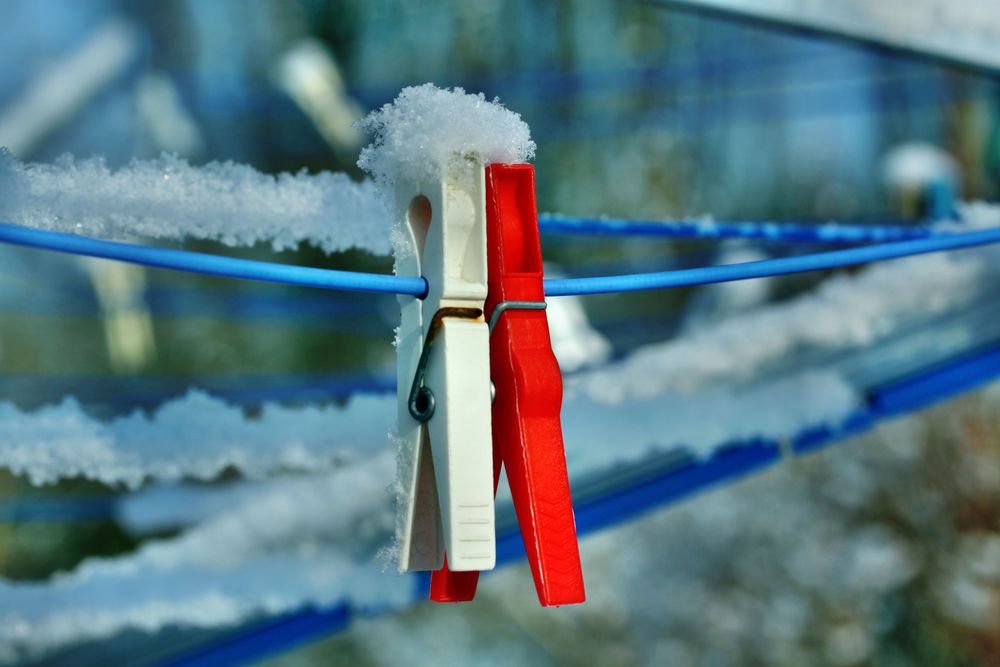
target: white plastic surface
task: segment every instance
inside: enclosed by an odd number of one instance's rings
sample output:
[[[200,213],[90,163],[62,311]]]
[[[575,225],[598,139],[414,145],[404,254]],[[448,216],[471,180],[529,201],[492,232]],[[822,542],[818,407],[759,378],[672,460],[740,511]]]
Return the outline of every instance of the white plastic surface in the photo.
[[[401,571],[440,569],[447,551],[449,568],[455,571],[492,569],[495,565],[495,525],[494,518],[488,328],[481,314],[487,290],[484,170],[477,164],[472,177],[464,169],[435,182],[397,185],[397,215],[405,221],[402,236],[408,251],[397,254],[397,275],[425,275],[430,287],[425,300],[400,295],[401,317],[397,353],[400,508],[399,542]],[[409,414],[408,399],[421,352],[435,314],[442,308],[469,308],[481,311],[476,319],[445,317],[435,335],[425,374],[426,385],[435,395],[436,411],[425,425]]]

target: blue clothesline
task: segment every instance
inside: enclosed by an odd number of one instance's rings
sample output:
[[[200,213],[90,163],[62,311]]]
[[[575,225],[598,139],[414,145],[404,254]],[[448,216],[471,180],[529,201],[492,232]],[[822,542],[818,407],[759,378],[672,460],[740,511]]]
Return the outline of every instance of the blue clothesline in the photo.
[[[428,290],[425,278],[365,273],[289,265],[228,257],[168,248],[153,247],[95,239],[70,234],[34,229],[0,222],[0,242],[24,246],[212,275],[310,287],[408,295],[423,297]],[[545,296],[562,296],[620,292],[692,286],[829,269],[934,252],[967,248],[1000,242],[1000,227],[986,230],[948,234],[936,234],[919,238],[822,253],[722,266],[629,275],[585,278],[551,279],[545,281]],[[578,227],[598,228],[597,222],[577,220]],[[737,231],[743,224],[734,224],[728,228]],[[774,235],[763,228],[755,233]],[[800,227],[789,228],[800,233]]]
[[[563,216],[559,214],[539,214],[539,231],[549,234],[571,234],[605,236],[640,236],[706,239],[745,239],[799,243],[841,244],[846,245],[900,241],[948,234],[947,228],[899,222],[884,224],[845,224],[837,223],[807,224],[791,222],[753,221],[716,221],[709,219],[641,220]]]
[[[963,249],[1000,242],[1000,227],[983,230],[873,245],[828,252],[711,267],[619,276],[545,280],[545,296],[558,296],[612,293],[692,286],[831,269],[948,250]]]
[[[41,230],[0,222],[0,242],[35,248],[121,261],[155,267],[193,272],[202,274],[318,288],[422,296],[428,290],[424,278],[355,272],[291,265],[228,257],[176,249],[138,245],[90,238],[66,233]]]

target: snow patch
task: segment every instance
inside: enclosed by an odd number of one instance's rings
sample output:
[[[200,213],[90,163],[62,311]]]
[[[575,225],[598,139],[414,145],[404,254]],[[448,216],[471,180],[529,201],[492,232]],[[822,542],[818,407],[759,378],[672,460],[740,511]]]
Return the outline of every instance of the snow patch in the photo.
[[[883,166],[884,180],[889,187],[900,190],[915,190],[927,187],[934,183],[943,183],[954,187],[958,185],[959,175],[959,167],[954,158],[944,150],[931,144],[916,142],[899,145],[891,150],[885,158]]]
[[[636,461],[655,452],[680,449],[698,458],[709,458],[720,446],[750,442],[759,439],[778,441],[791,437],[807,429],[822,426],[838,427],[861,404],[857,391],[835,373],[815,370],[748,387],[714,386],[692,394],[665,392],[616,404],[579,395],[568,401],[563,411],[563,431],[571,477],[596,473],[614,466]]]
[[[136,553],[116,558],[93,558],[48,582],[0,582],[0,661],[20,660],[68,643],[109,637],[129,628],[153,633],[169,625],[206,628],[233,625],[261,614],[276,615],[311,603],[322,608],[349,602],[356,608],[371,605],[390,606],[411,600],[411,579],[382,575],[371,558],[393,522],[384,483],[392,473],[392,455],[388,451],[344,470],[313,477],[285,479],[257,485],[256,490],[177,538],[146,543]]]
[[[359,127],[373,135],[373,142],[361,150],[358,166],[370,173],[378,184],[391,194],[395,182],[402,181],[418,182],[437,178],[449,168],[459,166],[471,158],[484,164],[526,162],[534,157],[536,146],[531,139],[529,127],[518,114],[507,109],[496,98],[491,102],[482,94],[468,94],[462,88],[442,89],[429,83],[419,86],[404,88],[393,102],[385,105],[357,123]]]
[[[711,328],[686,333],[679,338],[641,348],[620,364],[580,374],[566,383],[570,393],[581,392],[597,401],[621,403],[670,391],[690,392],[715,382],[733,383],[750,379],[765,366],[775,364],[799,348],[810,347],[830,350],[859,348],[885,338],[909,324],[915,314],[944,313],[961,306],[983,289],[985,276],[997,266],[998,249],[993,248],[928,255],[872,265],[853,275],[841,274],[826,281],[816,291],[778,305],[727,318]]]
[[[166,154],[155,160],[136,160],[121,169],[111,169],[101,157],[79,159],[66,155],[50,164],[24,163],[5,151],[0,152],[0,220],[29,227],[117,240],[134,240],[138,238],[214,240],[230,246],[247,246],[268,241],[275,250],[295,249],[301,242],[310,242],[329,253],[357,247],[383,256],[390,253],[391,214],[371,181],[356,182],[340,172],[264,174],[244,164],[213,162],[196,168],[178,156]]]
[[[241,408],[195,390],[185,396],[166,403],[150,417],[139,411],[105,423],[88,416],[74,399],[68,398],[60,404],[25,413],[9,403],[0,403],[0,466],[25,477],[38,486],[65,478],[80,477],[135,488],[147,480],[174,481],[186,478],[212,480],[229,467],[239,470],[247,478],[258,479],[283,470],[317,471],[386,448],[386,437],[395,414],[394,398],[360,395],[353,398],[347,408],[327,407],[288,408],[267,403],[258,418],[248,419]]]

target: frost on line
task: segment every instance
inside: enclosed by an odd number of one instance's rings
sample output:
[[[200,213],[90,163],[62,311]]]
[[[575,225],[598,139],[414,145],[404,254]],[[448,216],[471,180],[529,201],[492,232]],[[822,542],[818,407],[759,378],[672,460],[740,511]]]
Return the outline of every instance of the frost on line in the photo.
[[[382,255],[391,254],[391,216],[388,205],[394,183],[400,179],[419,180],[443,174],[457,160],[473,157],[483,162],[525,162],[533,157],[535,148],[527,125],[518,116],[495,101],[457,89],[447,90],[429,84],[404,89],[396,100],[359,122],[360,127],[373,135],[373,142],[362,151],[358,164],[375,178],[357,182],[341,172],[264,174],[247,165],[226,162],[195,166],[169,153],[154,160],[135,160],[120,169],[110,168],[100,156],[82,159],[67,155],[50,164],[21,162],[5,150],[0,156],[0,221],[41,229],[118,240],[135,240],[143,237],[168,240],[199,239],[217,241],[232,247],[268,243],[276,250],[292,249],[307,241],[328,253],[356,248]]]
[[[307,477],[272,480],[258,484],[254,495],[232,503],[174,539],[148,541],[134,553],[117,558],[91,558],[48,582],[0,582],[0,662],[39,656],[49,649],[79,640],[107,638],[127,628],[151,632],[173,624],[209,628],[231,625],[256,615],[285,613],[309,603],[327,607],[347,598],[361,605],[402,603],[410,591],[400,578],[383,576],[370,556],[372,541],[385,533],[392,520],[383,489],[394,468],[390,454],[379,454],[342,471]]]
[[[68,397],[60,404],[25,413],[9,403],[0,403],[0,466],[16,474],[23,475],[36,485],[53,483],[60,479],[80,477],[135,489],[146,481],[213,480],[229,467],[254,480],[283,471],[320,471],[381,449],[386,443],[388,428],[382,417],[386,401],[380,397],[355,395],[345,410],[334,406],[291,408],[265,403],[258,418],[248,419],[241,408],[193,389],[186,396],[167,402],[148,417],[140,411],[104,423],[85,414],[74,399]]]
[[[267,243],[276,250],[293,249],[307,240],[329,253],[358,247],[382,255],[390,253],[388,241],[389,214],[372,181],[354,181],[342,173],[263,174],[249,166],[227,162],[195,167],[177,156],[165,155],[155,160],[136,160],[119,169],[109,168],[101,157],[82,159],[65,156],[51,164],[23,163],[8,153],[0,155],[0,220],[30,227],[116,240],[134,240],[144,237],[168,240],[197,239],[217,241],[233,247]]]

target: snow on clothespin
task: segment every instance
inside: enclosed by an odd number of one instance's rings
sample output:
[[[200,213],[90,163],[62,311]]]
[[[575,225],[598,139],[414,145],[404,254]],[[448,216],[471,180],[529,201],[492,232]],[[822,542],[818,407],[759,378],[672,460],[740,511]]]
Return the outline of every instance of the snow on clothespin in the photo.
[[[534,170],[530,164],[493,164],[486,169],[486,206],[489,282],[485,311],[490,323],[490,367],[496,393],[492,413],[494,491],[498,482],[501,466],[505,466],[514,504],[540,602],[546,606],[579,603],[586,600],[560,421],[562,376],[551,347],[544,300],[542,263],[534,189]],[[446,566],[432,575],[431,599],[439,601],[465,601],[474,598],[479,572],[459,572],[449,557]]]
[[[404,250],[397,254],[397,274],[425,276],[430,290],[424,300],[400,295],[401,317],[397,350],[398,416],[401,496],[400,569],[404,571],[434,570],[446,563],[456,571],[485,570],[495,567],[495,541],[491,430],[491,394],[489,358],[489,330],[483,313],[487,289],[487,268],[484,170],[481,163],[471,164],[455,164],[439,178],[418,183],[399,182],[396,188],[396,214],[403,222]]]

